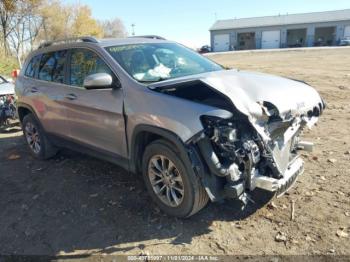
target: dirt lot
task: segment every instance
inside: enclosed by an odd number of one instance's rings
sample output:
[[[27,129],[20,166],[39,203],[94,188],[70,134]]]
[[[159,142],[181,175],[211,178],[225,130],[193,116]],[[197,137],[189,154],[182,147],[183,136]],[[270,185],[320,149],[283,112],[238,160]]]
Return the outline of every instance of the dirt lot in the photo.
[[[212,254],[350,254],[350,186],[350,53],[350,48],[341,49],[277,52],[241,53],[210,56],[221,64],[237,68],[266,72],[303,80],[316,87],[329,105],[315,129],[306,132],[305,136],[316,143],[315,152],[303,154],[307,170],[288,194],[266,205],[261,200],[241,211],[239,202],[230,201],[219,204],[210,204],[203,211],[187,220],[180,220],[165,216],[151,203],[140,179],[111,164],[66,150],[50,161],[36,161],[29,155],[21,132],[14,128],[7,133],[0,134],[0,254],[7,254]],[[290,221],[291,200],[295,201],[295,220]]]

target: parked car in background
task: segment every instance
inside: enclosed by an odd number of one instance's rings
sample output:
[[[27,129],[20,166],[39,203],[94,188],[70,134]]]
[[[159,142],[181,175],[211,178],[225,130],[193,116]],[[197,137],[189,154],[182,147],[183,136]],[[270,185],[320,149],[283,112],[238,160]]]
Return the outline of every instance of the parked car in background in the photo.
[[[349,46],[350,44],[350,37],[345,37],[344,39],[343,37],[340,41],[339,45],[342,46]]]
[[[211,52],[211,47],[207,45],[205,45],[201,47],[198,51],[199,53],[204,54],[202,53],[207,53]]]
[[[9,81],[9,79],[5,78],[6,77],[0,75],[0,96],[10,94],[14,95],[15,93],[15,88],[14,84]]]
[[[66,43],[50,42],[42,45],[28,56],[16,81],[16,92],[18,96],[18,113],[30,151],[37,158],[46,159],[55,155],[59,147],[70,147],[113,162],[132,172],[142,174],[147,189],[152,199],[167,214],[179,217],[189,217],[204,207],[209,200],[238,199],[247,204],[252,191],[258,188],[281,195],[290,188],[305,168],[298,150],[311,150],[312,144],[299,140],[303,129],[314,125],[325,108],[325,104],[315,89],[303,82],[265,74],[234,70],[227,70],[205,57],[177,43],[157,38],[135,38],[98,40],[90,37],[83,37]]]
[[[5,77],[1,76],[0,77],[0,128],[5,128],[9,126],[10,125],[10,121],[11,119],[15,120],[17,113],[16,106],[15,93],[15,89],[14,84],[10,83]]]

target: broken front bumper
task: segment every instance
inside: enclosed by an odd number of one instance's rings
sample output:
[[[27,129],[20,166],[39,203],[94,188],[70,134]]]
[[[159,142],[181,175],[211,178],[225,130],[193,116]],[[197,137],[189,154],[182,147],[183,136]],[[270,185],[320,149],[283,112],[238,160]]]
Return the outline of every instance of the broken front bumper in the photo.
[[[295,182],[298,176],[304,172],[304,163],[302,159],[298,157],[290,164],[286,171],[282,179],[277,179],[265,176],[258,174],[254,174],[251,181],[251,190],[254,190],[256,188],[260,188],[272,192],[276,192],[277,197],[281,196],[291,188]]]

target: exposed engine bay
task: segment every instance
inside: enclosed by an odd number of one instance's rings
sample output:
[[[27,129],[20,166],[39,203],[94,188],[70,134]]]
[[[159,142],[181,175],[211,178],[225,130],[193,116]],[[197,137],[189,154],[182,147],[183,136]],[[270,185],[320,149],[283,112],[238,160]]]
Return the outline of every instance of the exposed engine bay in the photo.
[[[243,120],[239,121],[232,119],[226,120],[204,117],[203,122],[206,127],[202,139],[197,142],[200,150],[209,167],[210,171],[218,176],[225,177],[227,182],[226,188],[231,197],[238,197],[245,192],[253,191],[258,186],[255,180],[259,177],[266,177],[277,180],[282,179],[290,164],[298,157],[297,153],[298,147],[297,143],[299,132],[287,143],[281,146],[276,138],[276,143],[271,143],[265,144],[256,131],[251,126],[248,122]],[[263,188],[268,190],[270,188]]]
[[[245,202],[249,199],[249,192],[259,188],[281,195],[289,189],[303,171],[303,161],[299,158],[298,150],[312,150],[313,143],[300,141],[301,132],[306,126],[310,128],[315,124],[325,107],[324,102],[320,99],[310,107],[306,103],[297,101],[297,106],[288,110],[277,106],[270,101],[260,100],[255,101],[253,106],[249,105],[243,108],[247,103],[243,98],[236,103],[237,94],[228,92],[223,88],[212,88],[213,84],[208,81],[195,80],[155,89],[159,92],[215,107],[230,112],[230,114],[218,115],[202,115],[201,120],[204,130],[190,142],[198,148],[210,172],[223,181],[224,197],[239,198]],[[302,83],[305,87],[309,88],[308,84]],[[211,199],[215,201],[216,196]]]

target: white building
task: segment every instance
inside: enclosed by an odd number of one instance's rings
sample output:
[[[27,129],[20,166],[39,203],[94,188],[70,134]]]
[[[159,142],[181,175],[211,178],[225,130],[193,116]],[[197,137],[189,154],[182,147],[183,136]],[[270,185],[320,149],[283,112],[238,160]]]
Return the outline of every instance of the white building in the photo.
[[[211,46],[215,52],[234,50],[263,49],[294,47],[329,46],[337,45],[342,38],[350,35],[350,9],[344,10],[299,14],[291,14],[274,16],[221,20],[216,21],[210,29],[211,41]]]

